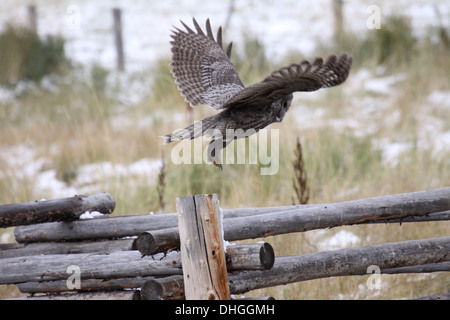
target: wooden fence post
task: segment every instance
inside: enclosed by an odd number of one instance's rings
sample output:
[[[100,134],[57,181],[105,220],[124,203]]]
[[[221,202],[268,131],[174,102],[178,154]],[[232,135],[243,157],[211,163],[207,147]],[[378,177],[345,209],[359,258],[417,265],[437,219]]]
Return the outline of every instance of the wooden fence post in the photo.
[[[339,44],[340,43],[344,33],[343,12],[344,1],[342,0],[332,0],[333,13],[334,17],[334,39],[337,44]]]
[[[220,210],[216,194],[207,194],[177,198],[177,203],[178,221],[180,233],[180,245],[183,270],[185,293],[186,300],[198,299],[199,300],[229,300],[230,297],[223,240],[222,222]]]
[[[32,32],[37,33],[37,13],[36,6],[34,5],[28,5],[27,8],[28,27]]]
[[[117,8],[113,8],[114,30],[114,34],[117,56],[117,68],[120,72],[125,70],[125,62],[123,46],[122,29],[121,9]]]

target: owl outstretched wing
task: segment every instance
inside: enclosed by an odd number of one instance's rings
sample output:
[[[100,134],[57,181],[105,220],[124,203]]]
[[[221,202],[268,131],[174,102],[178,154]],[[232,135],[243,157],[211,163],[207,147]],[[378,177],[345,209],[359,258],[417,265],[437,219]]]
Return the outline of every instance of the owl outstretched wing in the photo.
[[[221,106],[221,108],[234,108],[244,106],[253,106],[255,107],[267,105],[280,99],[287,95],[297,91],[314,91],[323,88],[336,86],[344,82],[348,76],[352,63],[352,57],[347,54],[342,54],[339,58],[334,55],[329,56],[324,64],[322,58],[317,58],[312,64],[306,60],[298,64],[293,64],[274,72],[264,80],[248,87],[238,92]]]
[[[182,96],[193,106],[200,104],[207,104],[215,109],[219,109],[222,105],[236,94],[244,89],[235,67],[230,60],[232,44],[231,42],[225,51],[222,44],[222,29],[219,28],[217,34],[217,41],[213,35],[209,19],[206,22],[206,35],[203,31],[194,18],[193,20],[196,32],[189,28],[185,23],[181,21],[186,30],[186,32],[177,28],[173,31],[171,45],[172,58],[171,65],[173,68],[171,71],[175,78]]]

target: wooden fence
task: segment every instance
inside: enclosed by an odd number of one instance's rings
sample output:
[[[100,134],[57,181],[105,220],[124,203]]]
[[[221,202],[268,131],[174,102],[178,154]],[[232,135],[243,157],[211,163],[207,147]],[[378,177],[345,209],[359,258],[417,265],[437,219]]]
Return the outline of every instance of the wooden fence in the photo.
[[[118,8],[112,8],[112,18],[113,22],[112,31],[114,39],[115,48],[116,54],[116,65],[118,71],[125,71],[125,58],[123,34],[122,9]],[[38,19],[37,8],[35,4],[26,6],[27,16],[27,23],[26,27],[33,32],[37,33],[38,29]],[[78,8],[74,14],[74,12],[70,12],[71,15],[80,15],[80,9]],[[79,20],[81,17],[72,17]]]
[[[450,187],[438,189],[370,198],[337,203],[275,207],[235,209],[220,209],[216,195],[198,195],[177,199],[177,213],[108,217],[115,207],[114,197],[105,193],[61,199],[0,206],[0,227],[15,226],[14,233],[16,243],[0,244],[0,284],[16,284],[22,293],[31,294],[26,299],[227,299],[234,295],[257,289],[320,278],[353,275],[367,275],[369,266],[376,266],[381,273],[412,273],[450,271],[450,236],[341,249],[307,254],[275,257],[275,251],[269,243],[261,242],[252,244],[230,245],[223,241],[235,241],[346,225],[380,223],[418,223],[426,221],[450,220]],[[103,217],[91,219],[80,219],[94,211],[104,213]],[[434,298],[449,298],[449,293],[444,293]]]

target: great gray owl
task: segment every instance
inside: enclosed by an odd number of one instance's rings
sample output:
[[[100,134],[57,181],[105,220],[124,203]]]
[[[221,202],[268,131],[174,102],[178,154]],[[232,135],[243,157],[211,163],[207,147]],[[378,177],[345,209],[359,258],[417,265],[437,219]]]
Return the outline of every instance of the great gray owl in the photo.
[[[195,19],[192,19],[196,32],[181,21],[186,31],[175,28],[172,35],[171,48],[172,55],[171,70],[182,96],[193,106],[200,104],[207,104],[215,110],[224,110],[219,113],[204,119],[184,129],[175,131],[171,134],[164,136],[164,145],[176,140],[193,139],[203,135],[211,135],[212,139],[208,147],[208,160],[222,169],[220,151],[236,138],[243,138],[252,134],[274,122],[281,122],[290,106],[293,97],[292,93],[298,91],[313,91],[323,88],[332,87],[340,84],[346,80],[352,63],[352,57],[347,54],[342,54],[339,58],[334,55],[330,55],[324,64],[322,58],[316,58],[312,64],[307,61],[303,61],[298,64],[292,64],[274,72],[262,81],[247,87],[243,85],[235,67],[230,60],[232,43],[224,51],[222,43],[222,28],[218,29],[216,40],[213,35],[209,19],[206,22],[206,35]],[[232,135],[228,134],[231,129],[239,133]]]

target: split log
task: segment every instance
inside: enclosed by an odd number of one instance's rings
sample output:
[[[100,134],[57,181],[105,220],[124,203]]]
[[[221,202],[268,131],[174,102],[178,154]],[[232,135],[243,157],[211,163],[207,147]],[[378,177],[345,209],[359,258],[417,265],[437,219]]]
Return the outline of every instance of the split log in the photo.
[[[230,274],[229,279],[230,292],[234,294],[244,293],[252,290],[302,281],[328,277],[354,275],[358,275],[366,273],[369,266],[375,265],[382,269],[395,268],[407,266],[450,261],[450,237],[406,241],[327,251],[296,256],[277,257],[273,268],[266,270],[243,271]]]
[[[35,282],[61,280],[66,280],[74,273],[67,271],[69,266],[74,266],[79,268],[81,281],[92,278],[99,279],[104,279],[151,276],[167,276],[177,274],[182,274],[181,261],[179,253],[170,253],[164,258],[162,254],[150,257],[142,258],[138,251],[119,251],[108,254],[94,253],[89,253],[65,255],[46,255],[38,256],[18,257],[2,259],[0,265],[0,284],[14,284],[26,282]]]
[[[114,291],[126,289],[141,288],[147,281],[157,278],[153,276],[148,276],[146,277],[135,277],[111,279],[83,279],[80,283],[80,288],[76,291]],[[16,284],[21,293],[29,293],[33,294],[38,293],[53,293],[66,292],[68,291],[67,282],[66,280],[59,280],[55,281],[31,282],[27,282]]]
[[[381,223],[393,221],[398,222],[411,222],[428,221],[448,219],[450,215],[450,187],[438,189],[402,194],[383,196],[337,203],[302,206],[295,206],[292,210],[282,206],[280,210],[271,207],[269,213],[267,208],[260,208],[264,214],[258,214],[257,208],[251,208],[251,214],[244,215],[245,209],[234,210],[233,218],[227,218],[227,210],[224,210],[224,218],[225,240],[232,241],[295,232],[300,232],[309,230],[347,225],[377,222]],[[88,221],[76,221],[68,223],[49,223],[41,225],[15,227],[16,242],[57,241],[67,241],[106,238],[113,238],[138,235],[143,232],[176,227],[177,223],[175,214],[156,214],[127,217],[112,217],[99,221],[95,219]]]
[[[332,250],[328,251],[295,256],[277,257],[274,268],[277,271],[265,272],[236,271],[228,274],[231,295],[247,292],[242,289],[244,281],[252,282],[254,274],[258,282],[250,286],[247,291],[264,287],[266,281],[261,279],[265,277],[275,279],[269,284],[272,286],[286,284],[291,282],[308,280],[333,276],[368,275],[367,270],[369,265],[378,264],[385,254],[386,261],[380,266],[382,274],[390,274],[449,271],[450,262],[448,261],[434,263],[434,261],[449,259],[448,254],[448,243],[450,237],[445,238],[427,239],[425,243],[434,244],[436,251],[440,251],[428,262],[427,257],[433,249],[429,245],[421,252],[422,240],[416,240],[393,243],[389,243],[385,245],[375,245],[356,248]],[[116,290],[134,288],[140,288],[149,280],[154,280],[158,277],[150,276],[146,277],[136,277],[112,279],[82,279],[80,291],[111,290]],[[66,279],[57,281],[29,282],[17,284],[21,293],[58,292],[67,291]],[[374,260],[369,257],[373,251],[380,252]],[[407,246],[411,247],[406,251],[401,251]],[[293,281],[288,280],[290,276],[295,277]],[[413,256],[410,251],[417,251]],[[439,246],[443,242],[446,246]],[[419,263],[418,265],[408,265],[412,264]],[[407,260],[402,259],[406,256]]]
[[[411,300],[450,300],[450,292],[446,292],[448,293],[438,294],[436,294],[428,296],[421,297],[413,299]]]
[[[91,195],[83,195],[60,199],[51,200],[37,201],[15,204],[0,205],[0,227],[7,227],[34,224],[57,221],[69,221],[77,219],[87,211],[91,212],[96,211],[106,214],[113,212],[115,205],[114,197],[107,193],[98,193]]]
[[[136,248],[140,251],[143,256],[156,254],[162,252],[167,252],[171,250],[177,250],[179,247],[179,231],[177,227],[171,228],[143,232],[136,238]],[[238,224],[234,224],[234,226],[230,228],[228,224],[233,224],[235,221],[228,220],[224,222],[225,227],[225,239],[229,240],[229,241],[244,240],[244,236],[250,238],[255,236],[252,236],[251,230],[241,230],[242,233],[234,236],[236,238],[230,238],[231,228],[238,228]],[[434,214],[420,217],[416,216],[408,216],[402,219],[396,219],[367,221],[366,223],[388,223],[393,222],[397,223],[410,222],[417,222],[420,218],[424,218],[419,221],[428,221],[434,217],[429,217]],[[439,215],[436,221],[440,221],[441,219],[450,220],[450,211],[435,213]],[[335,227],[340,224],[337,220]],[[310,229],[306,229],[302,231],[307,231]]]
[[[178,215],[178,221],[180,232],[180,246],[183,269],[184,282],[186,287],[185,296],[187,300],[230,300],[230,295],[227,274],[223,235],[222,219],[216,193],[215,194],[200,195],[177,198],[176,202]]]
[[[450,237],[445,241],[440,241],[439,238],[423,242],[422,240],[401,242],[384,245],[376,245],[357,248],[335,250],[297,256],[277,257],[277,265],[284,259],[283,266],[276,272],[262,273],[275,282],[279,285],[289,283],[289,277],[296,277],[296,281],[301,281],[332,276],[363,275],[370,275],[367,271],[368,266],[382,261],[387,268],[381,269],[381,274],[386,274],[420,272],[426,272],[449,271],[450,262],[433,263],[415,266],[405,266],[390,268],[388,266],[401,265],[418,261],[423,261],[432,255],[439,259],[439,254],[435,256],[431,248],[425,248],[426,252],[421,252],[420,246],[427,243],[429,245],[433,243],[439,249],[443,242],[446,246],[447,254],[440,255],[446,259],[450,259],[448,252]],[[141,299],[146,300],[182,300],[184,296],[182,275],[158,279],[151,279],[141,288]],[[231,294],[243,293],[254,289],[251,283],[253,280],[252,275],[259,272],[240,271],[229,274]],[[253,289],[243,290],[235,284],[236,278],[241,279],[243,274],[248,284]],[[371,252],[382,252],[374,258],[379,261],[371,261]],[[408,256],[412,250],[416,253],[412,256]],[[255,279],[261,281],[262,276]],[[359,268],[361,272],[354,272]],[[257,287],[265,287],[265,284]],[[283,270],[287,273],[283,275]]]
[[[450,272],[450,262],[442,262],[440,263],[431,263],[423,265],[419,265],[400,267],[396,268],[382,269],[381,272],[383,274],[388,274],[411,273],[422,273],[445,272]]]
[[[114,217],[110,217],[106,219],[99,219],[81,220],[63,223],[57,222],[16,227],[14,233],[16,241],[20,243],[31,242],[60,241],[74,241],[100,239],[109,239],[122,238],[128,236],[136,236],[145,231],[150,230],[162,229],[172,227],[177,225],[177,216],[173,214],[155,214],[151,215],[141,215]]]
[[[136,236],[144,232],[177,227],[178,223],[177,213],[167,213],[163,214],[135,215],[112,217],[101,220],[96,219],[86,220],[81,220],[65,223],[57,222],[26,226],[18,226],[14,231],[16,241],[21,243],[30,242],[59,241],[75,241],[97,239],[111,239],[120,238],[128,236]],[[224,214],[224,219],[249,216],[311,207],[320,205],[297,205],[293,206],[272,207],[252,208],[228,209],[223,210]]]
[[[49,295],[39,295],[27,297],[15,299],[12,300],[140,300],[140,295],[139,291],[135,290],[127,290],[125,291],[102,292],[74,293],[67,294]]]
[[[450,272],[450,262],[446,262],[434,263],[430,263],[422,265],[416,265],[400,267],[392,268],[381,269],[380,272],[382,274],[392,274],[415,273],[422,273],[445,272]],[[364,275],[368,273],[364,271],[360,273],[354,273],[351,275]]]
[[[367,221],[362,224],[372,224],[395,223],[399,223],[400,225],[404,223],[419,222],[430,222],[445,221],[449,221],[450,219],[450,210],[445,210],[447,211],[435,212],[423,215],[416,215],[408,216],[400,218],[384,220],[380,219],[380,220]]]
[[[185,300],[184,289],[184,283],[183,276],[179,276],[174,276],[161,278],[157,279],[153,279],[148,281],[142,286],[141,291],[141,300]]]
[[[268,301],[275,300],[275,298],[271,296],[261,296],[263,297],[259,297],[237,298],[232,297],[232,300],[251,300]]]
[[[74,265],[79,267],[82,279],[96,278],[101,279],[155,276],[164,276],[176,274],[182,274],[180,252],[172,252],[166,255],[160,254],[141,259],[139,251],[114,251],[109,253],[101,250],[101,244],[97,247],[99,251],[88,253],[79,253],[65,254],[66,243],[53,243],[47,245],[55,245],[60,254],[53,254],[33,256],[19,256],[0,259],[0,284],[13,283],[52,281],[66,279],[71,275],[66,272],[68,266]],[[238,245],[229,246],[225,255],[227,270],[263,270],[271,267],[274,262],[274,252],[270,244],[266,243]],[[124,239],[123,245],[130,246],[132,239]],[[28,245],[40,246],[39,242]],[[76,248],[76,245],[68,248]],[[121,240],[114,240],[121,243]],[[107,244],[102,244],[106,248]]]
[[[103,253],[110,253],[116,251],[121,251],[136,250],[134,243],[136,239],[117,239],[119,240],[99,241],[64,242],[49,242],[23,243],[14,243],[0,244],[0,259],[14,257],[21,257],[33,255],[64,254],[86,253],[90,252]]]
[[[450,187],[445,188],[401,194],[376,197],[323,205],[302,210],[293,210],[243,218],[229,219],[224,223],[225,239],[231,241],[242,239],[242,234],[246,233],[246,239],[264,237],[273,235],[328,228],[339,226],[364,223],[376,220],[401,219],[410,216],[426,215],[432,212],[440,212],[450,209]]]

